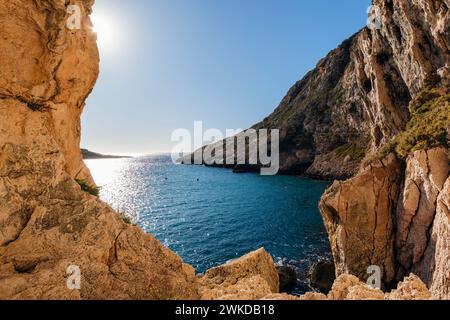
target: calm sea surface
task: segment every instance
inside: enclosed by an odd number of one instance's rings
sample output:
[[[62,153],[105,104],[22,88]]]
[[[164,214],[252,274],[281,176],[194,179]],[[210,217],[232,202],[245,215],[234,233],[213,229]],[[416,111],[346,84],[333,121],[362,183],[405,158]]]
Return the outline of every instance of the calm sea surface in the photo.
[[[176,252],[187,262],[201,272],[264,246],[277,264],[291,266],[297,271],[298,284],[293,293],[302,293],[308,290],[307,272],[311,264],[319,260],[331,257],[326,233],[317,206],[320,197],[328,183],[291,176],[262,176],[254,174],[234,174],[229,170],[199,166],[183,166],[173,164],[169,156],[162,155],[128,159],[90,160],[86,161],[98,185],[102,187],[101,198],[107,202],[115,209],[126,213],[147,232],[153,234],[164,244]]]

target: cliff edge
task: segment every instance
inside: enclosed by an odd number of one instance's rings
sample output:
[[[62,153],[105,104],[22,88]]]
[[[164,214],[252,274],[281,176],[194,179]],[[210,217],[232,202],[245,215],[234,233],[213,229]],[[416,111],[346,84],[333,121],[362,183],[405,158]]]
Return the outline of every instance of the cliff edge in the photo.
[[[15,0],[0,2],[0,60],[2,64],[0,71],[0,215],[0,299],[163,299],[167,297],[190,299],[198,297],[194,268],[187,265],[175,254],[163,246],[150,235],[144,234],[139,228],[126,224],[117,213],[93,196],[82,190],[82,186],[95,184],[82,160],[80,149],[80,116],[87,97],[97,80],[99,60],[95,34],[91,30],[89,18],[93,0],[77,1],[49,0],[34,1]],[[68,30],[66,23],[70,15],[67,11],[69,3],[77,5],[81,9],[82,19],[81,30]],[[69,290],[66,284],[69,266],[77,266],[81,271],[81,290]]]
[[[378,266],[381,271],[383,288],[388,289],[394,287],[406,274],[415,273],[430,288],[434,299],[450,299],[449,204],[449,176],[450,116],[449,73],[450,17],[448,1],[432,1],[374,0],[381,9],[381,29],[372,31],[364,30],[357,36],[359,45],[355,48],[358,57],[365,57],[361,69],[371,81],[371,92],[367,95],[373,99],[367,106],[368,127],[371,133],[370,146],[372,150],[361,163],[357,173],[348,181],[336,181],[321,199],[320,208],[330,238],[337,275],[350,273],[365,281],[368,277],[367,267]],[[399,96],[398,88],[407,94]]]
[[[0,190],[0,299],[216,299],[225,298],[262,299],[295,299],[278,293],[279,280],[271,257],[262,249],[199,276],[173,252],[163,246],[152,236],[130,224],[94,195],[95,184],[81,157],[80,146],[80,115],[97,78],[99,59],[95,36],[92,32],[89,19],[94,0],[42,0],[38,1],[15,0],[0,2],[0,62]],[[410,298],[429,298],[430,294],[419,278],[411,276],[389,295],[370,290],[355,277],[341,274],[329,296],[309,294],[299,299]],[[435,247],[445,253],[448,249],[449,181],[442,186],[442,172],[430,163],[431,172],[438,172],[430,182],[432,199],[437,198],[432,234]],[[401,130],[393,125],[405,123],[407,117],[406,106],[399,109],[388,103],[373,114],[373,122],[380,124],[372,129],[375,146]],[[404,65],[416,65],[411,74],[400,81],[418,92],[415,83],[421,81],[423,73],[442,64],[442,53],[429,44],[426,58],[420,59],[420,46],[404,54]],[[435,255],[436,266],[430,288],[444,297],[448,294],[448,287],[444,290],[448,273],[448,254]],[[403,247],[404,274],[418,266],[415,257],[430,246],[420,244],[417,250],[410,250],[412,238],[401,233],[394,239]],[[413,1],[413,6],[420,6],[434,28],[436,10],[443,10],[443,1]],[[82,18],[80,29],[71,30],[66,27],[69,5],[78,5]],[[353,43],[376,36],[366,30],[339,49],[345,56]],[[419,220],[410,217],[410,206],[406,206],[400,213],[408,230],[408,224],[420,226]],[[81,287],[74,289],[66,284],[75,269],[80,271]],[[391,201],[401,186],[387,193],[383,191],[380,196],[387,201],[382,207],[391,210]],[[383,6],[407,7],[411,4],[407,1],[384,1]],[[389,248],[378,250],[389,267],[392,255]],[[388,235],[381,233],[379,238],[392,244],[394,228],[390,226]],[[383,85],[387,79],[370,77],[371,88]],[[410,169],[411,181],[431,177]],[[440,45],[446,44],[438,27],[437,33]],[[385,103],[388,91],[376,97]],[[344,264],[340,270],[359,271]],[[410,236],[423,238],[423,230]],[[417,160],[420,164],[425,156],[417,153]],[[327,62],[321,73],[327,78]],[[339,68],[340,72],[349,73],[352,69]],[[349,100],[353,91],[343,91]],[[387,179],[390,184],[397,181],[394,176]],[[298,96],[301,90],[294,90],[291,96]],[[423,61],[423,66],[414,64],[416,60]],[[382,191],[385,183],[376,185]],[[383,173],[383,165],[375,170]],[[362,88],[370,89],[367,81]],[[344,62],[356,63],[344,57]],[[332,76],[333,83],[341,81]],[[377,64],[374,72],[381,72]],[[428,180],[422,183],[428,189]],[[332,209],[334,201],[326,206]],[[400,94],[403,100],[408,94]],[[343,226],[337,222],[337,230]],[[364,181],[375,181],[369,177]],[[331,228],[330,237],[335,236]]]

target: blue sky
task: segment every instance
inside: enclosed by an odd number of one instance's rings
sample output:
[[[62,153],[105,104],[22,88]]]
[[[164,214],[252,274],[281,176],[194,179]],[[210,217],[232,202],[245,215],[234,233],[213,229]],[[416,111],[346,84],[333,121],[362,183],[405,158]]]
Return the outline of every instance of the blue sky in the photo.
[[[289,88],[331,50],[366,24],[367,10],[370,0],[178,0],[96,0],[94,21],[97,25],[101,55],[101,73],[96,86],[88,100],[82,119],[82,146],[98,152],[111,153],[150,153],[170,151],[175,143],[170,141],[172,131],[178,128],[193,129],[194,121],[201,120],[206,128],[231,129],[246,128],[260,121],[274,110]]]

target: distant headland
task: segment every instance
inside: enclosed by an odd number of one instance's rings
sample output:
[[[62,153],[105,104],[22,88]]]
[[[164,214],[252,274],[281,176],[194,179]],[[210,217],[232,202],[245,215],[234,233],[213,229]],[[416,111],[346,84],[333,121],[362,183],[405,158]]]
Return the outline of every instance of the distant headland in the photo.
[[[129,156],[111,155],[106,155],[90,151],[90,150],[85,149],[81,149],[81,154],[82,152],[83,159],[114,159],[129,158],[133,158]]]

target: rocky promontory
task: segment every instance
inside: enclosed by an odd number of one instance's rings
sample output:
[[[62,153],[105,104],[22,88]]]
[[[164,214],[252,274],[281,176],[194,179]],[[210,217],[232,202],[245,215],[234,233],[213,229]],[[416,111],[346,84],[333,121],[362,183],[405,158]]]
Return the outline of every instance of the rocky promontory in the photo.
[[[0,299],[348,299],[429,299],[431,295],[425,281],[435,298],[448,298],[449,191],[450,185],[443,147],[429,148],[425,145],[401,160],[394,154],[366,166],[352,180],[336,183],[324,197],[322,208],[332,244],[338,277],[329,295],[311,293],[299,298],[279,293],[279,278],[271,257],[262,249],[196,276],[194,269],[150,235],[130,224],[96,196],[86,192],[86,186],[96,187],[80,151],[80,116],[98,75],[99,54],[89,18],[94,0],[11,0],[0,3],[0,143]],[[375,0],[384,13],[382,30],[363,30],[319,63],[318,68],[293,87],[275,113],[260,125],[282,127],[282,155],[285,171],[333,177],[348,177],[356,174],[362,161],[404,130],[410,117],[409,103],[422,89],[426,74],[441,70],[440,87],[445,86],[446,74],[442,69],[448,61],[448,4],[438,0]],[[361,277],[366,258],[368,263],[380,264],[384,269],[386,285],[395,289],[387,293],[370,288],[354,275]],[[67,29],[68,5],[78,5],[82,15],[80,29]],[[80,288],[69,287],[68,281],[74,268],[80,271]],[[448,105],[441,101],[420,113],[448,111]],[[404,149],[400,140],[393,149],[399,151]],[[348,245],[355,239],[356,246]]]
[[[96,159],[115,159],[132,158],[128,156],[113,155],[103,154],[95,152],[85,149],[81,149],[81,152],[83,159],[87,160]]]

